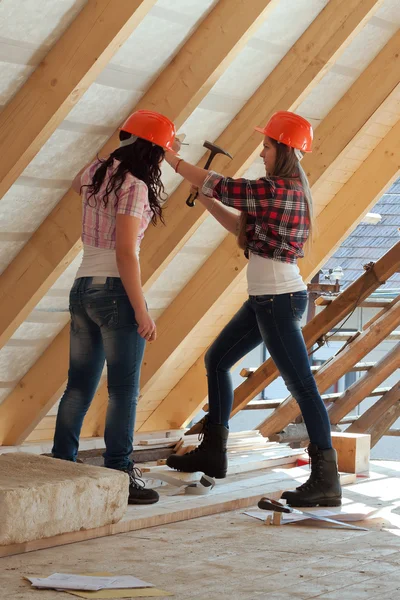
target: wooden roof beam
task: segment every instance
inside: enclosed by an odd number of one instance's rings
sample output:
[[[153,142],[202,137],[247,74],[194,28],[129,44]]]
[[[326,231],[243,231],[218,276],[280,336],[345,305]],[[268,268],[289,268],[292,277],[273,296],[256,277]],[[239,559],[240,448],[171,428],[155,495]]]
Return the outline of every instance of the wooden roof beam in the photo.
[[[116,3],[112,0],[89,0],[76,18],[51,49],[45,58],[0,114],[0,154],[2,158],[0,165],[0,199],[4,195],[73,107],[154,5],[156,0],[134,0]]]
[[[391,426],[395,423],[400,416],[400,382],[396,382],[392,388],[388,391],[350,426],[346,431],[349,433],[365,433],[371,435],[371,448],[375,446],[382,436],[386,435]]]
[[[398,174],[400,162],[400,120],[391,130],[329,204],[317,217],[315,230],[317,234],[309,251],[308,257],[300,261],[300,269],[305,280],[309,281],[341,242],[357,224],[361,218],[377,200]],[[361,302],[379,287],[379,281],[384,281],[398,270],[400,262],[400,242],[374,266],[374,271],[384,269],[385,275],[377,281],[373,273],[367,273],[335,299],[325,310],[314,318],[303,330],[307,345],[310,349],[320,336],[336,326],[354,307],[354,302]],[[270,358],[247,380],[236,389],[232,416],[236,413],[274,380],[279,375],[273,362]],[[176,408],[172,396],[167,396],[144,426],[148,430],[166,427],[163,420],[168,413],[176,415]],[[204,404],[203,387],[200,386],[198,395],[192,391],[191,405],[195,404],[194,396],[197,396],[199,410]],[[198,370],[189,371],[186,377],[192,382],[183,386],[196,388],[194,375]],[[361,296],[359,287],[367,276],[369,283]],[[185,413],[183,404],[179,409],[179,419]],[[175,422],[176,427],[182,426]],[[363,194],[358,193],[363,188]]]
[[[175,122],[178,127],[186,120],[197,103],[201,101],[215,81],[229,65],[278,0],[252,0],[251,4],[239,0],[220,0],[149,89],[131,110],[150,108],[165,114]],[[40,300],[81,250],[81,198],[71,188],[36,231],[0,277],[0,348],[4,345]],[[119,130],[116,131],[98,153],[104,157],[117,147]],[[145,265],[149,262],[151,248],[142,247],[141,256]],[[149,269],[142,271],[144,284],[149,283]],[[154,233],[161,237],[165,235],[165,228],[156,228]],[[174,226],[168,210],[168,232]],[[154,232],[151,227],[146,234],[146,238]],[[121,3],[133,6],[133,2]]]
[[[244,170],[259,148],[260,137],[252,131],[255,124],[263,124],[271,113],[278,108],[295,108],[304,96],[315,86],[333,58],[350,43],[351,39],[381,3],[371,0],[353,0],[349,3],[341,0],[334,0],[328,4],[290,51],[242,110],[216,143],[220,143],[223,135],[226,142],[225,147],[236,150],[235,158],[225,170],[230,174],[236,174],[238,170]],[[185,306],[185,317],[179,319],[181,333],[170,338],[170,330],[166,327],[165,339],[160,333],[157,345],[158,350],[148,350],[142,370],[142,384],[145,389],[161,375],[157,371],[163,363],[163,339],[172,354],[174,350],[172,339],[179,345],[189,334],[201,316],[215,304],[229,285],[229,276],[232,284],[240,276],[245,264],[244,258],[239,255],[235,238],[229,237],[221,245],[219,250],[200,272],[167,310],[162,322],[168,323],[169,315],[175,315],[177,306]],[[202,304],[198,302],[196,312],[189,311],[189,307],[182,302],[182,298],[189,297],[188,290],[193,289],[203,290],[199,283],[207,271],[214,274],[215,288],[208,297],[201,293]],[[149,283],[155,269],[148,267],[148,251],[146,247],[146,235],[141,254],[142,275],[145,282]],[[12,406],[12,411],[18,411],[18,403],[13,400],[14,391],[0,406],[0,417],[3,409],[7,415],[7,406]],[[231,264],[233,269],[226,269],[225,278],[215,277],[215,267],[222,264],[221,259]],[[39,389],[24,390],[35,398],[40,408],[46,401]],[[61,377],[60,385],[66,373],[66,364],[61,364],[58,357],[57,363],[54,367]],[[182,210],[189,215],[193,213],[182,202]],[[175,197],[179,198],[182,193],[182,186]],[[106,395],[104,387],[97,393]],[[321,28],[326,33],[322,38],[320,34]],[[168,228],[175,231],[169,221]],[[14,428],[14,435],[18,438],[18,433]],[[195,313],[197,321],[192,319]]]
[[[329,417],[332,424],[337,424],[364,399],[367,398],[374,389],[388,378],[397,368],[400,368],[400,342],[388,353],[367,373],[350,386],[339,398],[329,412]]]
[[[351,367],[359,361],[388,336],[400,321],[400,305],[396,304],[366,331],[356,338],[345,348],[330,361],[325,364],[315,376],[316,383],[320,393],[324,392],[334,383],[347,372],[351,370]],[[300,414],[300,410],[296,401],[290,395],[273,413],[257,427],[263,435],[267,437],[280,431]]]

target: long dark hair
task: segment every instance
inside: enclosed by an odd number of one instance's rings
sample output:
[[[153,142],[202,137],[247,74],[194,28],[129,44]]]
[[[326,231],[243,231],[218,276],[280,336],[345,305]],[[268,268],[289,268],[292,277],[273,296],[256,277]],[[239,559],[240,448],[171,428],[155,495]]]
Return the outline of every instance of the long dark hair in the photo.
[[[121,147],[112,152],[107,159],[98,159],[100,164],[93,176],[92,183],[86,186],[89,192],[87,199],[88,204],[93,198],[96,207],[97,201],[96,196],[99,192],[108,171],[115,158],[119,163],[108,180],[105,193],[101,199],[105,208],[108,204],[110,194],[115,194],[115,207],[118,203],[120,190],[128,172],[142,181],[147,185],[149,202],[152,213],[152,223],[156,225],[158,218],[163,224],[162,203],[166,198],[164,187],[161,180],[161,173],[160,164],[164,157],[165,153],[164,149],[143,139],[139,138],[132,144]],[[120,141],[130,138],[131,134],[121,130],[119,136]]]
[[[296,178],[300,178],[303,184],[304,192],[308,207],[310,226],[310,234],[311,232],[312,210],[312,202],[311,193],[305,172],[302,168],[293,148],[278,142],[272,138],[268,138],[269,142],[276,148],[276,158],[273,172],[268,175],[272,177],[277,177],[290,180]],[[246,238],[247,218],[248,216],[246,212],[241,212],[240,216],[237,241],[240,248],[245,250],[246,246]]]

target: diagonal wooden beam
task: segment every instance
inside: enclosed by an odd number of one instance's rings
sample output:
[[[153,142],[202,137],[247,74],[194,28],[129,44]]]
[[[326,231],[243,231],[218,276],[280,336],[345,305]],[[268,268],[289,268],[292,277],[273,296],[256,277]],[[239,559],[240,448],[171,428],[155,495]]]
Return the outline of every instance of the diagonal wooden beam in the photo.
[[[263,124],[270,114],[277,108],[295,108],[301,100],[316,84],[338,53],[346,47],[365,22],[380,5],[381,1],[365,0],[353,0],[349,2],[334,0],[326,7],[258,91],[246,105],[225,133],[226,141],[230,140],[230,147],[236,149],[237,154],[227,170],[229,174],[234,174],[240,169],[244,170],[257,151],[260,141],[258,136],[252,133],[254,124]],[[142,251],[142,271],[144,281],[149,282],[152,275],[152,268],[146,270],[147,263],[144,244]],[[153,371],[159,363],[157,356],[152,367],[145,364],[143,370],[146,383],[154,380]],[[225,252],[232,262],[237,252],[235,240],[229,238],[230,250],[226,245]],[[190,331],[191,316],[187,314],[187,320],[181,336],[187,337],[185,332]],[[233,273],[234,277],[239,277],[244,264]],[[206,297],[204,306],[202,310],[206,311],[211,299]],[[31,389],[31,394],[35,396],[40,404],[40,394]],[[214,292],[215,304],[221,289],[217,286],[217,293]],[[15,403],[11,410],[19,410]],[[320,34],[321,28],[325,33],[324,38]],[[157,344],[162,347],[162,338]],[[12,393],[8,404],[12,404]],[[104,387],[99,393],[105,394]],[[191,212],[184,209],[187,215]],[[213,258],[218,263],[218,257]]]
[[[165,114],[179,126],[185,121],[196,104],[201,101],[215,81],[229,65],[278,0],[255,0],[248,4],[240,0],[221,0],[205,19],[145,94],[132,109],[151,108]],[[0,349],[11,336],[47,291],[81,250],[81,199],[71,188],[49,215],[0,277]],[[100,155],[107,155],[118,146],[118,129],[100,150]],[[169,228],[174,227],[169,210],[167,214]],[[142,247],[142,257],[146,265],[146,249]],[[149,277],[146,270],[142,275],[145,284]],[[157,228],[158,235],[165,235],[164,228]],[[128,2],[120,4],[134,5]]]
[[[211,168],[233,178],[241,176],[254,159],[260,148],[260,136],[253,131],[255,125],[264,126],[271,114],[278,110],[295,110],[333,63],[365,23],[379,7],[380,3],[350,2],[331,0],[240,111],[234,120],[217,139],[215,143],[230,152],[235,158],[230,160],[220,155],[215,158]],[[343,150],[362,125],[367,121],[393,90],[394,81],[399,82],[399,55],[395,40],[382,55],[378,56],[362,77],[360,84],[355,83],[331,117],[317,135],[315,150],[324,152],[325,160],[316,162],[314,171],[313,154],[310,158],[311,162],[306,163],[312,181],[317,181]],[[183,182],[169,200],[167,206],[167,228],[161,232],[150,230],[143,241],[141,269],[151,284],[166,267],[206,217],[206,212],[200,203],[188,212],[185,202],[188,192],[188,185]],[[340,126],[344,111],[350,110],[350,115],[356,107],[357,117],[347,128]],[[365,88],[369,90],[370,81],[375,82],[374,93],[364,93]],[[339,126],[341,134],[335,134],[334,143],[329,143],[333,132]],[[205,160],[204,155],[197,164],[203,168]],[[357,102],[356,98],[362,98],[362,102]]]
[[[308,254],[301,262],[300,269],[303,275],[307,272],[307,277],[313,277],[324,264],[327,258],[326,248],[329,248],[329,255],[332,255],[337,248],[355,228],[364,215],[369,211],[398,176],[400,169],[400,120],[387,134],[328,205],[323,209],[317,219],[317,237]]]
[[[308,176],[310,184],[312,187],[346,148],[350,142],[359,132],[372,115],[376,112],[385,100],[395,89],[400,82],[400,29],[389,41],[381,51],[362,73],[331,111],[330,118],[325,118],[315,131],[312,154],[305,155],[302,164]]]
[[[317,218],[315,229],[317,233],[307,258],[302,260],[300,266],[303,277],[306,281],[310,280],[335,249],[357,224],[362,217],[377,200],[398,174],[400,162],[400,122],[397,123]],[[374,274],[367,274],[363,277],[368,279],[368,286],[360,298],[360,283],[356,282],[324,310],[323,315],[318,315],[311,323],[307,324],[303,331],[308,348],[312,347],[322,333],[326,333],[351,311],[356,302],[360,302],[369,296],[371,292],[379,286]],[[268,359],[253,375],[236,389],[232,416],[238,412],[251,400],[279,376],[278,372],[272,360]],[[163,420],[167,414],[176,412],[174,397],[169,394],[143,426],[148,430],[165,426]],[[379,281],[384,281],[398,269],[400,264],[400,242],[387,254],[384,262],[385,274]],[[191,407],[196,401],[199,409],[204,405],[204,387],[198,386],[199,393],[192,392]],[[195,384],[197,370],[189,371],[185,377],[191,384],[182,383],[186,388]],[[184,414],[184,407],[178,408],[179,418]],[[327,318],[326,328],[321,332],[321,324]],[[184,426],[175,422],[174,427]],[[327,312],[333,306],[333,312]],[[363,194],[358,193],[363,188]],[[340,302],[341,309],[337,310]],[[314,323],[318,324],[314,330]]]
[[[321,394],[346,373],[350,371],[352,366],[361,359],[386,338],[400,322],[400,305],[396,304],[367,330],[354,339],[353,341],[331,360],[324,364],[318,372],[315,377],[318,388]],[[296,417],[300,415],[300,410],[297,403],[290,395],[273,413],[257,427],[263,435],[267,437],[282,430],[288,424],[292,422]]]
[[[400,241],[374,265],[373,269],[367,272],[349,287],[328,306],[303,328],[303,334],[308,348],[312,347],[322,335],[334,327],[353,310],[362,299],[368,296],[400,268]],[[207,384],[204,366],[204,353],[196,362],[141,427],[140,431],[158,430],[160,427],[175,428],[185,427],[190,420],[205,405],[207,394]],[[273,382],[279,375],[273,361],[269,359],[235,390],[234,404],[231,416],[235,415],[265,388]]]
[[[156,0],[136,0],[116,3],[112,0],[89,0],[71,25],[51,49],[45,58],[0,114],[0,153],[2,157],[0,168],[0,198],[2,197],[96,78],[152,7]]]
[[[57,393],[65,380],[65,376],[61,379],[57,364],[61,363],[63,367],[68,364],[69,348],[69,328],[64,328],[27,373],[21,380],[11,394],[0,404],[0,445],[18,445],[26,439],[34,428],[49,411],[60,397]]]
[[[350,433],[366,433],[371,435],[371,448],[375,446],[380,439],[386,432],[397,420],[400,416],[400,382],[398,382],[388,391],[350,426],[346,431]]]
[[[400,368],[400,342],[378,362],[374,366],[371,370],[349,387],[334,404],[329,411],[329,416],[331,424],[337,424],[352,410],[363,400],[368,397],[370,393],[390,376],[396,369]]]

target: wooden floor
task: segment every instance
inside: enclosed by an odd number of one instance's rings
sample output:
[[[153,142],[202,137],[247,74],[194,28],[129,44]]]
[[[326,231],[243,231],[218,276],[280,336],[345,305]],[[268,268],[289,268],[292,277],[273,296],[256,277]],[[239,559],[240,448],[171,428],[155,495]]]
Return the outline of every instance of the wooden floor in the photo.
[[[0,562],[2,589],[1,598],[16,600],[61,600],[62,593],[33,591],[21,578],[24,574],[47,575],[57,571],[72,572],[98,572],[107,571],[137,575],[174,594],[178,600],[250,600],[257,598],[268,600],[307,600],[313,598],[320,600],[400,600],[400,463],[374,463],[371,480],[358,479],[356,483],[345,488],[345,503],[360,503],[383,510],[381,517],[367,522],[368,532],[333,529],[329,526],[297,524],[278,527],[267,527],[261,522],[245,516],[241,510],[199,518],[55,548],[2,558]],[[237,477],[244,486],[243,475]]]

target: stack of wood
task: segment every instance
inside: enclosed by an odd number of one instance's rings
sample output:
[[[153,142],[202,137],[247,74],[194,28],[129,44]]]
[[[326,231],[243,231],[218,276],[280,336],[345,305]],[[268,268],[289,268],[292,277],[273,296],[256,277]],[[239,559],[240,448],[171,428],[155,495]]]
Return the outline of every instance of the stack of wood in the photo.
[[[228,440],[228,455],[229,463],[228,474],[234,474],[279,466],[294,466],[299,456],[304,453],[304,449],[292,449],[288,445],[269,441],[257,430],[230,433]],[[200,444],[199,435],[182,435],[174,444],[173,452],[182,455],[195,449]],[[154,464],[140,465],[144,472],[169,470],[164,459],[160,459]],[[155,439],[143,440],[138,441],[140,447],[164,443],[166,447],[171,447],[171,438]]]

